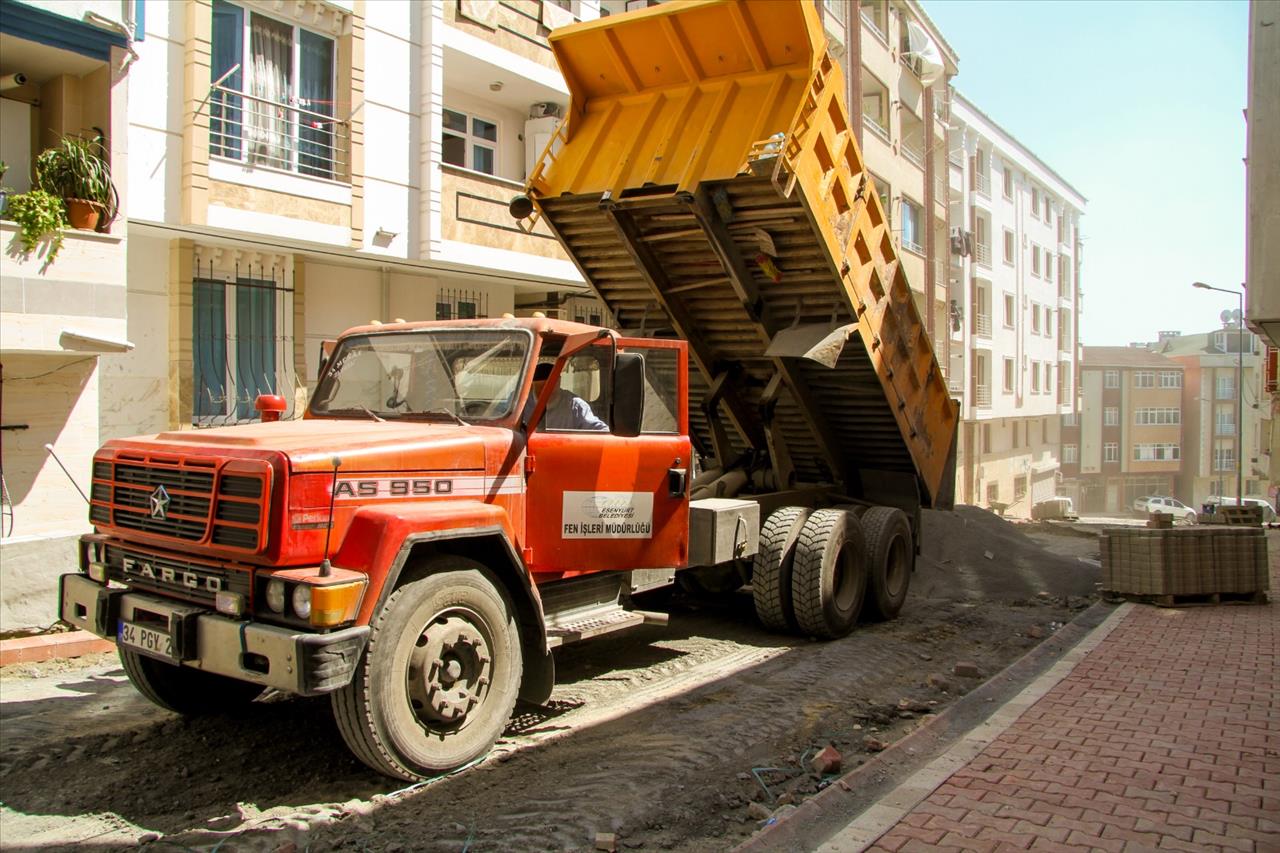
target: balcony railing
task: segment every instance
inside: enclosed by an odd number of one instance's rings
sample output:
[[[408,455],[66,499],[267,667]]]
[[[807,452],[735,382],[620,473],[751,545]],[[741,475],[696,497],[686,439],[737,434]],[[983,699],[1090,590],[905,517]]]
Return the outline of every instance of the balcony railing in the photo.
[[[948,388],[951,394],[956,397],[960,397],[963,395],[965,387],[965,383],[963,379],[958,377],[951,377],[948,381]]]
[[[327,179],[343,178],[346,172],[349,126],[345,120],[293,104],[280,103],[234,90],[224,86],[213,86],[208,106],[210,122],[210,151],[211,155]]]
[[[973,316],[973,333],[979,337],[986,338],[990,338],[992,333],[992,323],[990,314],[975,313]]]
[[[1236,431],[1234,423],[1219,422],[1215,424],[1215,434],[1219,436],[1234,436]]]
[[[910,162],[923,169],[924,167],[924,149],[904,144],[902,147],[903,156]]]
[[[984,384],[977,384],[974,390],[974,404],[980,408],[989,408],[991,405],[991,386]]]
[[[990,199],[990,176],[986,173],[975,171],[973,174],[973,189],[983,198]]]
[[[975,261],[978,265],[990,268],[991,264],[991,248],[989,244],[976,243],[974,247],[974,257]]]

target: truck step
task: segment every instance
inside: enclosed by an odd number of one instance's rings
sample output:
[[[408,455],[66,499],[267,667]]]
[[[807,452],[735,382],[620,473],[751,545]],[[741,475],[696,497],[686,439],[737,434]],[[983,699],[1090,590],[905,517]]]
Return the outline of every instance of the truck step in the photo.
[[[572,621],[561,622],[547,627],[547,648],[552,649],[573,642],[648,624],[666,625],[668,621],[667,614],[646,611],[630,610],[616,605],[608,608],[600,608],[575,617]]]

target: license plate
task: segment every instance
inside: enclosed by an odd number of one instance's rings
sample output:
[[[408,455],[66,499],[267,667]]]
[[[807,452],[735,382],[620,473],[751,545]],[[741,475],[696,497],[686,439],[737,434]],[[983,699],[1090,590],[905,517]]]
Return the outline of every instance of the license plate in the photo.
[[[138,624],[121,621],[119,625],[118,636],[119,643],[154,657],[172,661],[176,661],[173,646],[173,637],[167,632]]]

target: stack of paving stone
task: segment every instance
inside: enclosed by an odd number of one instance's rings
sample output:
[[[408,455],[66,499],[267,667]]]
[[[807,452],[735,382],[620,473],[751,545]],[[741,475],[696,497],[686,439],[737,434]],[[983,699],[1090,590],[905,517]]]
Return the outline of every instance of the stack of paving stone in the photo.
[[[1269,584],[1265,533],[1260,527],[1214,526],[1176,529],[1114,528],[1103,531],[1101,545],[1104,590],[1116,594],[1146,597],[1189,597],[1256,596],[1268,590]]]

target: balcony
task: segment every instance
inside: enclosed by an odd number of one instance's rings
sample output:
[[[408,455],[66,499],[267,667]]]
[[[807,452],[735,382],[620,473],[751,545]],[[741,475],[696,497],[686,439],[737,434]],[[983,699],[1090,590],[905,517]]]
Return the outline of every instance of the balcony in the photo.
[[[990,314],[978,313],[974,313],[972,323],[972,331],[977,337],[990,339],[992,334],[992,319]]]
[[[1215,424],[1215,435],[1220,436],[1234,436],[1236,432],[1234,422],[1219,422]]]
[[[990,269],[991,265],[991,248],[989,244],[975,243],[974,248],[974,260],[980,266]]]
[[[991,197],[990,186],[990,177],[987,173],[975,171],[972,176],[973,189],[979,197],[989,201]]]
[[[349,123],[324,113],[251,95],[223,86],[215,86],[211,89],[209,107],[210,131],[210,154],[231,160],[329,180],[341,180],[347,176],[347,155],[350,137]]]
[[[990,408],[992,399],[991,388],[990,384],[977,384],[974,388],[974,405],[979,408]]]
[[[516,2],[493,0],[481,0],[481,2],[444,3],[444,20],[447,25],[457,31],[558,72],[558,68],[546,37],[552,29],[574,22],[573,13],[548,0],[520,0]]]
[[[442,239],[479,247],[501,250],[568,262],[567,256],[545,222],[538,221],[530,233],[516,225],[508,210],[510,198],[523,190],[523,185],[519,182],[444,164],[442,168]]]
[[[126,349],[126,243],[122,234],[106,234],[68,229],[64,233],[62,246],[55,260],[49,263],[47,243],[26,255],[22,254],[17,224],[3,220],[0,224],[0,250],[6,254],[0,274],[0,317],[4,328],[3,349],[12,352],[45,353],[81,352],[88,353],[118,352]]]

